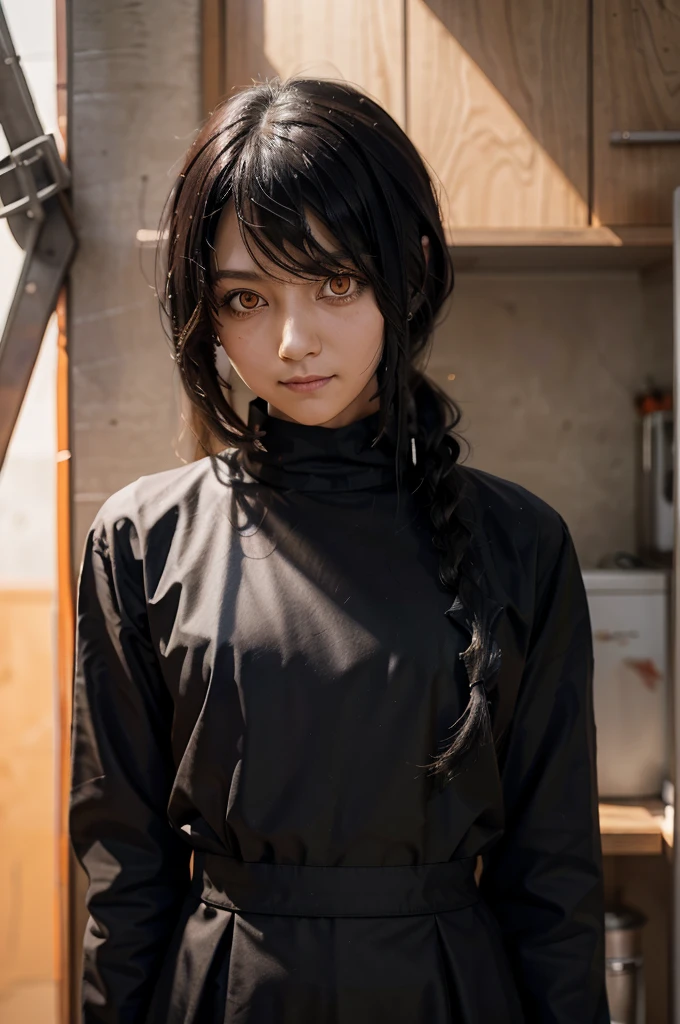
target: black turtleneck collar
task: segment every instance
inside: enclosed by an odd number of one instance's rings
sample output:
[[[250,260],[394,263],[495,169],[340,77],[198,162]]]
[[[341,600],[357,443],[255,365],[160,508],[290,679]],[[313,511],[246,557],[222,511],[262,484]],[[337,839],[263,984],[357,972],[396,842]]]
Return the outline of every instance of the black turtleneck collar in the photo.
[[[380,414],[376,412],[343,427],[332,428],[306,425],[268,415],[266,401],[256,397],[249,405],[248,426],[262,433],[263,450],[252,448],[242,452],[243,465],[251,476],[271,486],[309,492],[341,492],[382,489],[396,484],[395,447],[390,430],[373,446],[379,431]]]

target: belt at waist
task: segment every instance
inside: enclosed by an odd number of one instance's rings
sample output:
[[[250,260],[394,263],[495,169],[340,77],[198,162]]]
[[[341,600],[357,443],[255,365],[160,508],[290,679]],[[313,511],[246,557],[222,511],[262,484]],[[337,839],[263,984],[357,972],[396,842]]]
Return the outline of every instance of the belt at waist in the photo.
[[[224,856],[196,852],[192,884],[194,892],[206,903],[235,911],[299,917],[378,917],[420,915],[462,909],[478,901],[478,891],[474,876],[475,858],[410,866],[361,867],[292,865],[246,862]]]

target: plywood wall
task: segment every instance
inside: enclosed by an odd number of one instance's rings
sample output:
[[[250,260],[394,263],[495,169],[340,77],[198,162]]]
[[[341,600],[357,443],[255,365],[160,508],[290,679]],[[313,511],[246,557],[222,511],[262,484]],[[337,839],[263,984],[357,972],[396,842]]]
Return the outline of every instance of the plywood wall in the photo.
[[[55,758],[54,744],[55,732],[53,656],[54,646],[54,598],[50,590],[0,588],[0,837],[0,1004],[1,1024],[49,1024],[56,1019],[55,948],[56,929]]]
[[[276,75],[285,78],[295,75],[341,79],[357,84],[375,98],[403,125],[405,118],[404,43],[404,13],[402,0],[349,0],[341,5],[329,0],[287,0],[286,4],[247,0],[231,0],[226,6],[225,96],[257,79],[263,80]]]
[[[457,3],[446,0],[407,0],[407,131],[443,186],[445,219],[454,237],[456,227],[580,227],[588,224],[588,67],[588,3],[584,0],[547,0],[528,9],[524,0],[487,0],[483,3]]]

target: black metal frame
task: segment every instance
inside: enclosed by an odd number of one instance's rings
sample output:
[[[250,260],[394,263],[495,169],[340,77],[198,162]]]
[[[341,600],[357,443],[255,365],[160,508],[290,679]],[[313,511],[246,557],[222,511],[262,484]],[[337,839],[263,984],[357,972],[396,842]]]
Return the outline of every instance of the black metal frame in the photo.
[[[17,244],[24,250],[25,256],[14,297],[0,339],[0,463],[1,467],[19,414],[46,328],[77,247],[77,239],[67,192],[70,185],[70,174],[60,156],[53,136],[44,134],[0,3],[0,123],[10,148],[10,154],[0,161],[0,218],[6,219]]]

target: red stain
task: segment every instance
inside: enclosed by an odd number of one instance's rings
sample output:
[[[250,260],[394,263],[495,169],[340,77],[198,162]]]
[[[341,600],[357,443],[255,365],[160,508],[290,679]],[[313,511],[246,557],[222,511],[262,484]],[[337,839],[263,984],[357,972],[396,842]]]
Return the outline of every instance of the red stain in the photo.
[[[655,691],[657,684],[664,678],[652,658],[643,659],[627,658],[624,662],[628,667],[636,671],[639,675],[644,686],[650,690]]]

